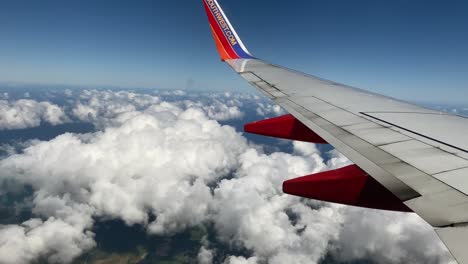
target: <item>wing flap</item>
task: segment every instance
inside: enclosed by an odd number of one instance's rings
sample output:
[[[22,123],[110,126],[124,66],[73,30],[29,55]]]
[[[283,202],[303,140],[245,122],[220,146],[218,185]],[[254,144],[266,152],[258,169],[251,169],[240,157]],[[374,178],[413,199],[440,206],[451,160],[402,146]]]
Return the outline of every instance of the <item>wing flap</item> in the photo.
[[[376,209],[405,212],[412,212],[409,208],[402,203],[398,198],[368,175],[356,165],[350,165],[345,167],[333,170],[318,173],[289,180],[283,183],[283,191],[289,194],[319,200],[361,207]]]
[[[439,229],[436,229],[436,232],[447,247],[456,260],[460,263],[468,263],[468,253],[467,249],[468,231],[468,226],[464,225],[465,226],[443,228]]]
[[[384,163],[396,163],[397,159],[380,150],[336,125],[303,108],[288,100],[281,100],[277,102],[297,118],[303,123],[342,153],[349,158],[366,172],[373,177],[381,184],[387,188],[399,198],[404,201],[420,196],[421,195],[393,175],[390,174],[377,165]],[[377,158],[377,162],[373,161]]]

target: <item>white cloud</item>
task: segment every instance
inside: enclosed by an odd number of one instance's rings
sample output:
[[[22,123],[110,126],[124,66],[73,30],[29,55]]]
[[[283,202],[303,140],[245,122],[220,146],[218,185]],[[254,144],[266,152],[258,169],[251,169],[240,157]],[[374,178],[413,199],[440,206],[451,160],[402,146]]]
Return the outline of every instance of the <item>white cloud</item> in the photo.
[[[0,226],[0,262],[7,264],[16,264],[29,263],[41,257],[45,257],[51,263],[68,263],[84,251],[90,249],[96,245],[93,239],[93,233],[86,231],[80,226],[74,226],[62,220],[52,217],[45,221],[38,219],[32,219],[19,225],[14,225]]]
[[[316,144],[310,143],[308,142],[296,141],[291,142],[293,143],[294,153],[299,155],[306,156],[312,156],[316,157],[318,156],[321,160],[320,152],[317,148]]]
[[[172,107],[173,109],[184,110],[191,108],[199,108],[211,119],[222,121],[241,118],[245,115],[240,109],[242,103],[238,98],[228,94],[188,95],[183,91],[166,91],[158,93],[158,97],[145,94],[141,94],[122,91],[118,92],[90,90],[92,91],[85,91],[80,95],[80,99],[72,109],[72,115],[82,121],[91,122],[102,128],[114,124],[115,119],[122,114],[129,114],[136,111],[145,112],[150,115],[153,112],[155,107]],[[164,97],[162,101],[161,97]]]
[[[224,121],[234,119],[240,119],[244,117],[244,113],[240,110],[239,106],[235,105],[235,103],[228,101],[224,102],[214,98],[211,99],[209,103],[197,101],[197,102],[188,100],[184,101],[186,108],[193,107],[198,107],[202,109],[206,113],[209,118],[220,121]]]
[[[32,183],[36,189],[46,191],[53,195],[72,194],[72,199],[88,203],[97,209],[98,214],[120,217],[128,223],[143,223],[147,222],[146,209],[151,208],[158,211],[159,218],[149,226],[153,231],[158,232],[167,225],[174,226],[174,222],[166,223],[165,218],[169,216],[189,220],[204,218],[205,212],[203,199],[210,196],[209,189],[205,184],[221,177],[237,166],[237,157],[246,147],[245,140],[230,127],[220,125],[214,121],[207,119],[203,113],[196,109],[172,112],[161,107],[160,116],[166,119],[158,119],[151,115],[140,113],[128,119],[119,127],[106,129],[104,132],[82,137],[70,134],[62,135],[49,142],[43,142],[27,148],[24,154],[11,156],[0,163],[4,175],[15,174],[20,167],[25,172],[17,179],[27,183]],[[193,205],[180,206],[185,199],[192,201]],[[197,203],[202,207],[196,208]]]
[[[198,263],[201,264],[212,264],[213,262],[214,253],[213,250],[208,249],[204,246],[203,245],[200,249],[200,250],[197,257],[198,259]]]
[[[454,263],[443,243],[439,240],[431,227],[415,214],[400,213],[371,210],[350,207],[346,207],[344,211],[345,218],[344,227],[341,232],[339,238],[334,243],[333,255],[340,260],[345,261],[351,259],[370,259],[378,263]]]
[[[315,160],[300,156],[294,156],[283,153],[275,153],[271,155],[260,154],[253,149],[248,151],[241,156],[241,165],[234,180],[223,180],[215,191],[214,202],[218,213],[214,219],[217,230],[224,241],[239,244],[254,252],[256,258],[271,263],[284,263],[294,258],[297,263],[313,263],[318,261],[326,251],[329,240],[338,234],[342,220],[338,210],[328,206],[315,210],[303,203],[298,198],[283,194],[281,190],[283,180],[309,174],[324,164],[317,164]]]
[[[7,144],[0,144],[0,158],[6,157],[12,155],[16,153],[16,150],[14,146]]]
[[[128,224],[146,224],[149,232],[160,234],[183,230],[187,227],[198,225],[208,219],[212,195],[208,185],[227,175],[239,165],[237,157],[247,149],[246,140],[231,127],[219,125],[216,121],[209,120],[201,109],[193,108],[183,110],[168,103],[161,103],[146,110],[152,114],[135,111],[123,113],[116,117],[120,125],[109,127],[101,132],[81,136],[70,134],[64,134],[48,142],[37,142],[25,149],[23,153],[10,156],[0,161],[0,178],[30,185],[34,188],[34,213],[45,218],[54,217],[61,223],[71,225],[70,231],[85,234],[92,226],[92,217],[99,216],[122,219]],[[25,230],[25,238],[12,245],[2,245],[2,249],[14,248],[12,260],[28,254],[28,243],[27,234],[32,231],[14,225],[16,231]],[[69,241],[70,247],[59,248],[61,254],[74,257],[80,248],[81,239]],[[31,254],[31,258],[42,254],[53,258],[55,253],[44,247],[38,247],[37,253]],[[148,213],[154,213],[158,217],[152,222],[148,222]],[[39,239],[48,240],[46,233],[39,233]],[[9,261],[0,254],[0,262]]]
[[[255,257],[247,258],[240,256],[241,257],[234,256],[230,256],[230,257],[226,259],[225,264],[256,264],[258,263],[258,259]]]
[[[392,224],[395,219],[380,213],[358,213],[345,207],[307,200],[283,194],[280,187],[284,180],[348,164],[349,160],[334,152],[326,165],[314,144],[294,142],[294,154],[280,153],[264,154],[255,146],[248,145],[246,140],[231,127],[222,125],[210,119],[209,104],[217,101],[229,107],[240,107],[239,98],[231,94],[211,97],[216,99],[185,98],[179,101],[167,102],[159,97],[123,92],[111,92],[85,91],[73,111],[75,117],[101,125],[100,132],[83,135],[65,134],[47,142],[33,142],[21,153],[12,155],[0,161],[0,179],[31,185],[34,191],[33,209],[36,219],[20,224],[0,227],[0,253],[0,263],[14,263],[29,262],[41,256],[52,262],[67,262],[94,245],[92,230],[94,217],[121,219],[127,223],[144,225],[149,233],[164,234],[176,232],[208,222],[213,223],[219,240],[233,247],[247,248],[252,256],[226,256],[225,263],[291,263],[317,263],[328,251],[331,243],[335,248],[337,257],[348,260],[363,257],[386,261],[411,259],[421,263],[430,257],[443,259],[445,252],[435,241],[429,246],[407,246],[409,242],[417,244],[416,238],[432,240],[428,227],[417,228],[418,224],[412,217],[400,217],[397,224],[382,231],[378,227]],[[211,245],[202,245],[197,258],[202,263],[210,263],[217,249]],[[394,239],[391,235],[414,236],[414,240]],[[372,223],[378,223],[375,228],[366,228]],[[156,220],[150,220],[149,214],[156,215]],[[53,234],[57,241],[48,242]],[[362,239],[370,241],[356,243]],[[384,250],[389,247],[395,250]]]
[[[160,102],[159,97],[122,91],[120,92],[104,91],[90,90],[92,91],[85,90],[80,95],[80,99],[76,104],[72,110],[72,115],[82,121],[95,123],[97,125],[101,128],[108,126],[116,118],[121,114],[138,111],[139,110],[145,109]]]
[[[333,151],[328,152],[329,156],[330,156],[328,162],[327,160],[327,164],[328,168],[333,169],[344,167],[348,165],[351,165],[352,163],[348,158],[334,149]]]
[[[227,105],[221,103],[217,103],[203,108],[207,113],[210,118],[215,120],[222,121],[234,119],[240,119],[244,117],[244,113],[240,111],[239,107],[235,106],[225,106]]]
[[[42,122],[46,122],[55,125],[61,124],[68,121],[68,119],[63,110],[57,105],[46,102],[39,102],[32,100],[27,100],[24,99],[11,102],[4,100],[0,100],[0,129],[20,129],[39,126]]]
[[[64,95],[67,97],[72,97],[73,95],[73,91],[70,89],[65,89],[64,91]]]
[[[272,115],[274,116],[278,116],[286,114],[286,113],[280,106],[273,103],[267,102],[259,102],[257,105],[256,112],[258,115],[263,116],[268,116]]]

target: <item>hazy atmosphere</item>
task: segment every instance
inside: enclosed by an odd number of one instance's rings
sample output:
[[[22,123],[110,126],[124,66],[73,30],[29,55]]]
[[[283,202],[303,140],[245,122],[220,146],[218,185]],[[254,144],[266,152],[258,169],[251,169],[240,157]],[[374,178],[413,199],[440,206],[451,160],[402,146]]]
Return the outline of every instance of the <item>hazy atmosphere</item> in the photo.
[[[468,95],[468,33],[468,2],[459,0],[445,2],[435,1],[370,1],[296,1],[292,3],[276,3],[264,0],[225,0],[220,2],[248,48],[256,57],[336,81],[412,101],[444,103],[464,103]],[[176,0],[172,1],[88,1],[67,2],[54,0],[34,1],[2,1],[0,12],[0,30],[4,36],[0,44],[0,82],[82,85],[97,87],[110,86],[134,88],[141,87],[167,89],[226,90],[247,92],[252,90],[219,61],[201,1]]]

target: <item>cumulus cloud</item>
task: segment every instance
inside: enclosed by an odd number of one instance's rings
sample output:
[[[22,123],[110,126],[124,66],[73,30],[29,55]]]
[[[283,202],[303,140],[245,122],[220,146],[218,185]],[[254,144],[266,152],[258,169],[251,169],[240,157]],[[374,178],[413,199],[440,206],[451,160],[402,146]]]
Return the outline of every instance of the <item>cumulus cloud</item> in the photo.
[[[24,154],[11,156],[0,163],[4,175],[16,174],[20,166],[23,171],[21,177],[15,178],[25,183],[32,183],[34,187],[51,195],[62,196],[69,193],[74,201],[85,202],[96,208],[99,214],[120,217],[128,223],[143,223],[147,221],[146,208],[153,208],[158,215],[157,220],[150,225],[152,231],[159,232],[177,227],[177,222],[165,222],[167,218],[179,218],[180,222],[203,218],[205,214],[204,201],[209,195],[209,190],[205,184],[225,175],[237,165],[237,157],[246,147],[245,140],[230,127],[220,125],[216,122],[208,119],[201,111],[194,109],[171,112],[171,107],[161,106],[158,112],[161,118],[141,113],[126,120],[120,127],[107,129],[103,132],[81,137],[73,134],[64,134],[49,142],[42,142],[25,149]],[[185,201],[194,203],[179,206]]]
[[[346,207],[344,213],[345,217],[344,227],[340,233],[338,241],[333,242],[333,254],[338,260],[345,261],[351,259],[370,259],[377,263],[431,263],[435,264],[440,263],[455,263],[443,244],[437,237],[431,226],[426,223],[415,214],[388,212],[373,210],[368,210],[350,207]]]
[[[237,105],[231,105],[229,101],[227,102],[223,102],[219,100],[215,99],[208,104],[201,102],[185,101],[186,107],[199,107],[204,110],[208,117],[212,119],[220,121],[224,121],[234,119],[240,119],[244,117],[244,114]]]
[[[41,257],[45,257],[49,263],[68,263],[81,254],[83,251],[88,250],[96,245],[93,239],[94,234],[88,231],[84,231],[83,227],[79,226],[74,226],[62,220],[51,217],[45,221],[38,219],[32,219],[19,225],[14,225],[0,226],[0,262],[14,264],[29,263],[34,261]]]
[[[249,104],[257,103],[261,98],[247,94],[233,93],[226,92],[222,93],[211,93],[189,94],[185,93],[181,94],[175,92],[171,92],[169,96],[167,91],[165,95],[170,97],[161,97],[166,100],[169,99],[175,100],[175,103],[181,102],[180,106],[184,108],[195,107],[202,109],[209,118],[219,121],[223,121],[243,118],[245,114],[241,109],[246,103]]]
[[[272,103],[266,102],[259,102],[257,105],[256,112],[258,115],[263,116],[268,116],[272,115],[274,116],[278,116],[286,114],[286,112],[278,105]]]
[[[276,153],[269,155],[259,153],[252,149],[241,155],[241,166],[235,179],[223,180],[215,191],[214,202],[218,211],[214,220],[221,239],[239,244],[248,249],[253,251],[255,259],[266,261],[270,263],[284,263],[294,259],[296,263],[316,263],[326,251],[329,240],[337,235],[339,230],[342,219],[338,210],[332,206],[325,206],[313,211],[311,204],[304,203],[298,198],[283,194],[281,190],[281,184],[285,180],[314,172],[324,164],[318,164],[313,160],[300,156],[295,156],[284,153]],[[232,261],[245,261],[236,259]]]
[[[256,264],[258,263],[258,259],[256,257],[246,258],[242,256],[231,256],[226,259],[225,264]]]
[[[202,110],[194,108],[183,110],[169,103],[161,103],[152,107],[151,114],[135,111],[128,115],[116,117],[123,119],[120,126],[108,128],[101,132],[81,136],[72,134],[64,134],[48,142],[36,143],[25,149],[23,153],[10,156],[0,161],[0,177],[5,180],[14,180],[19,183],[30,185],[34,188],[34,213],[45,218],[53,217],[70,226],[70,231],[82,234],[92,226],[92,217],[99,216],[122,219],[128,224],[146,224],[149,232],[159,234],[180,231],[187,227],[197,225],[207,220],[209,205],[212,198],[208,184],[227,175],[238,166],[237,158],[247,147],[246,140],[231,127],[223,126],[207,118]],[[8,247],[17,246],[16,250],[11,250],[10,259],[19,260],[28,248],[26,238]],[[76,255],[75,252],[85,248],[79,246],[80,239],[71,239],[71,246],[77,249],[66,255]],[[23,226],[16,225],[1,228],[3,230],[26,230]],[[39,254],[53,254],[45,248],[38,247]],[[149,213],[158,216],[154,221],[149,222]],[[0,255],[0,262],[9,260]],[[67,252],[70,248],[59,248]],[[48,237],[40,237],[45,241]],[[68,261],[63,258],[58,261]]]
[[[64,91],[64,95],[67,97],[72,97],[73,95],[73,91],[70,89],[65,89]]]
[[[212,264],[213,262],[214,253],[213,250],[208,249],[204,246],[203,245],[200,249],[200,250],[197,257],[198,259],[198,263],[201,264]]]
[[[328,168],[332,169],[335,168],[340,168],[349,165],[353,164],[352,163],[348,158],[339,152],[335,150],[333,150],[326,153],[329,155],[329,159],[327,162],[327,164]]]
[[[115,118],[124,113],[129,113],[145,109],[160,102],[159,97],[154,96],[123,91],[118,92],[90,90],[85,90],[80,95],[78,101],[72,110],[72,115],[81,121],[94,123],[102,128],[108,126]]]
[[[210,104],[217,101],[228,107],[242,107],[242,100],[238,95],[227,94],[210,96],[206,99],[185,94],[178,100],[163,99],[165,95],[152,96],[126,92],[96,91],[84,91],[72,109],[73,115],[81,120],[99,124],[101,129],[97,132],[83,135],[65,134],[46,142],[32,142],[22,151],[0,160],[0,180],[32,186],[33,192],[32,203],[34,218],[24,223],[0,226],[0,254],[0,263],[26,263],[38,258],[47,258],[49,262],[68,262],[94,245],[92,229],[95,217],[120,219],[129,225],[141,224],[152,234],[169,234],[206,223],[213,224],[218,240],[231,247],[247,249],[249,255],[224,256],[225,263],[297,263],[318,263],[331,249],[336,258],[349,260],[365,257],[389,262],[410,259],[416,264],[438,255],[441,261],[446,253],[437,242],[429,242],[429,246],[407,246],[419,239],[431,239],[430,230],[426,227],[415,228],[420,220],[409,217],[392,218],[373,211],[361,214],[341,206],[303,199],[283,194],[280,187],[284,180],[350,164],[348,160],[334,151],[326,163],[316,145],[294,141],[292,154],[278,152],[266,155],[258,146],[253,146],[230,126],[223,126],[210,115]],[[218,251],[213,245],[203,244],[198,253],[199,263],[212,263]],[[379,223],[376,227],[363,230],[372,223]],[[383,231],[377,228],[388,225]],[[395,239],[394,234],[404,238]],[[395,250],[382,250],[389,247]]]
[[[242,118],[246,114],[239,109],[243,105],[238,95],[234,96],[228,93],[218,94],[219,93],[207,94],[187,94],[183,91],[170,91],[158,92],[156,96],[122,91],[118,92],[90,90],[91,91],[85,91],[80,95],[80,99],[72,109],[72,115],[81,121],[90,122],[95,123],[100,129],[115,123],[117,117],[122,114],[130,114],[137,111],[151,114],[161,101],[164,104],[170,103],[172,107],[184,110],[191,108],[196,108],[202,110],[208,118],[219,121],[223,121]]]
[[[19,100],[10,102],[5,100],[0,100],[0,129],[20,129],[39,126],[43,122],[49,123],[53,125],[61,124],[68,121],[68,118],[62,109],[57,105],[46,102],[39,102],[32,100],[21,99],[23,100]]]
[[[6,157],[12,155],[16,153],[16,150],[14,146],[7,144],[0,144],[0,159],[4,157]]]

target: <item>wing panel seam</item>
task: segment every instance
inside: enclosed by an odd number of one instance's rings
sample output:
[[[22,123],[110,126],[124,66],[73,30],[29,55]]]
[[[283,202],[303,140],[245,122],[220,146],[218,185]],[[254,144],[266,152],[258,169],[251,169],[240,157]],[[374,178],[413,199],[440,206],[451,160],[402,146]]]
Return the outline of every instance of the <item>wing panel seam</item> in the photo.
[[[368,114],[363,112],[358,112],[361,114],[376,120],[387,124],[393,126],[411,133],[416,135],[430,140],[444,145],[452,148],[456,149],[465,153],[468,153],[468,150],[452,145],[436,139],[430,137],[425,135],[406,128],[395,124],[391,122],[387,121],[384,120]]]
[[[374,162],[358,152],[357,153],[369,163],[377,167],[386,173],[394,179],[394,181],[398,181],[401,186],[405,186],[409,190],[410,190],[414,193],[405,198],[401,197],[399,198],[403,201],[406,201],[421,197],[421,194],[405,183],[400,179],[394,175],[378,165]],[[342,131],[347,133],[368,144],[370,143],[345,130],[335,125],[326,119],[311,112],[307,109],[302,106],[297,104],[289,99],[285,99],[289,103],[301,108],[307,112],[331,124]],[[319,127],[327,133],[333,138],[337,138],[335,135],[322,127],[314,122],[309,120]],[[356,151],[346,143],[338,139],[341,143],[349,148],[353,151],[356,152]],[[394,156],[382,150],[377,148],[379,150],[393,157]],[[294,111],[301,115],[297,110]],[[399,161],[400,159],[395,157]],[[307,117],[303,116],[304,117],[307,119]],[[372,173],[369,174],[372,175]]]

